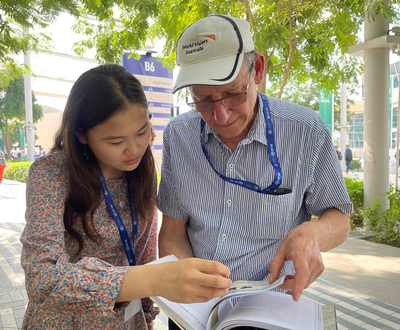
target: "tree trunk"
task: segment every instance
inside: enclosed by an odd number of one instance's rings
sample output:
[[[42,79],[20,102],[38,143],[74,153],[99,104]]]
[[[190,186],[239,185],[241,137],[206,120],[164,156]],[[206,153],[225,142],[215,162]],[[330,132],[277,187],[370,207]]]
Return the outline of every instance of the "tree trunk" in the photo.
[[[11,158],[11,149],[10,138],[10,134],[8,128],[8,123],[6,119],[5,125],[5,129],[3,133],[4,142],[5,148],[7,152],[7,156],[10,160]]]
[[[263,94],[266,94],[266,74],[265,74],[262,81],[258,86],[258,91]]]

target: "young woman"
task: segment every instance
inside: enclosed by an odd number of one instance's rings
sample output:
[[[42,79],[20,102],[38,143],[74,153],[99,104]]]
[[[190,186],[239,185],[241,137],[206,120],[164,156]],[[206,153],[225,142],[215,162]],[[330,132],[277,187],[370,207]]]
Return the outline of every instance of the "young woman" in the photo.
[[[201,302],[227,293],[230,285],[229,270],[221,263],[193,258],[153,265],[143,265],[156,259],[157,214],[155,205],[156,183],[154,164],[149,144],[151,133],[146,97],[138,80],[121,66],[107,64],[89,70],[78,79],[72,89],[63,116],[62,123],[50,153],[34,162],[30,169],[27,187],[26,227],[21,237],[23,245],[22,262],[25,272],[29,302],[23,325],[24,329],[150,329],[158,312],[147,297],[155,295],[179,302]]]

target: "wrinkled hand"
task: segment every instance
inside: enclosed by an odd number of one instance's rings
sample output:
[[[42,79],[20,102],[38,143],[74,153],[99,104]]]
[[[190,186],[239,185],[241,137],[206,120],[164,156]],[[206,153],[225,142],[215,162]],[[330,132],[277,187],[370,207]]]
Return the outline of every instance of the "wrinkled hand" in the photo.
[[[320,276],[324,270],[323,260],[322,262],[321,252],[317,245],[312,228],[312,223],[308,223],[304,223],[289,233],[283,240],[270,266],[270,274],[268,279],[270,284],[273,282],[279,277],[285,261],[293,260],[295,271],[294,277],[290,275],[286,276],[285,282],[279,287],[284,290],[291,290],[294,301],[298,301],[304,289],[306,288]]]
[[[229,269],[221,263],[216,261],[212,261],[194,258],[188,258],[177,261],[164,263],[161,276],[162,280],[159,289],[160,295],[174,302],[186,303],[205,302],[213,298],[222,296],[227,294],[232,282],[228,277],[230,273]]]

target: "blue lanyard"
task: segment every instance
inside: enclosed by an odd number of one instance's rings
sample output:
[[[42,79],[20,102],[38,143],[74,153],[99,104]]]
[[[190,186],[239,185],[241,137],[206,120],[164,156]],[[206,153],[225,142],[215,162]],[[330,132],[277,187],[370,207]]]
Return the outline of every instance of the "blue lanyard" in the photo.
[[[101,170],[100,169],[101,179],[101,183],[103,188],[105,199],[107,203],[116,224],[119,231],[120,237],[130,266],[134,266],[136,264],[134,251],[132,247],[126,227],[123,222],[121,217],[113,202],[108,189],[105,179]],[[136,212],[134,212],[132,201],[131,187],[130,183],[129,178],[127,178],[129,203],[132,222],[132,232],[134,249],[137,236],[137,221],[138,217]]]
[[[273,126],[269,107],[266,96],[260,93],[263,103],[264,115],[266,123],[266,133],[268,149],[268,153],[269,159],[274,169],[274,180],[272,184],[268,187],[264,189],[254,183],[248,181],[235,179],[224,175],[217,171],[213,165],[207,151],[202,137],[202,133],[204,129],[205,124],[204,120],[201,120],[201,129],[200,140],[203,152],[210,165],[216,174],[225,181],[233,184],[241,186],[245,188],[259,193],[266,194],[273,194],[277,195],[286,194],[292,192],[292,189],[283,187],[279,188],[282,182],[282,171],[277,156],[273,130]]]

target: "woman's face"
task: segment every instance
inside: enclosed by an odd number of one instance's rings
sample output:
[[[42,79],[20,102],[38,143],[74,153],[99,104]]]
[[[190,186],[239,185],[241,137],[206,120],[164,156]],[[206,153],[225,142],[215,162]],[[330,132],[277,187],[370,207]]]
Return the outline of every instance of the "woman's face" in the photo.
[[[151,136],[151,128],[148,116],[148,109],[144,105],[131,103],[123,110],[118,112],[103,123],[90,129],[83,135],[79,137],[79,141],[84,144],[88,144],[91,150],[96,157],[105,178],[110,179],[122,178],[124,171],[131,171],[137,168],[149,144]]]

